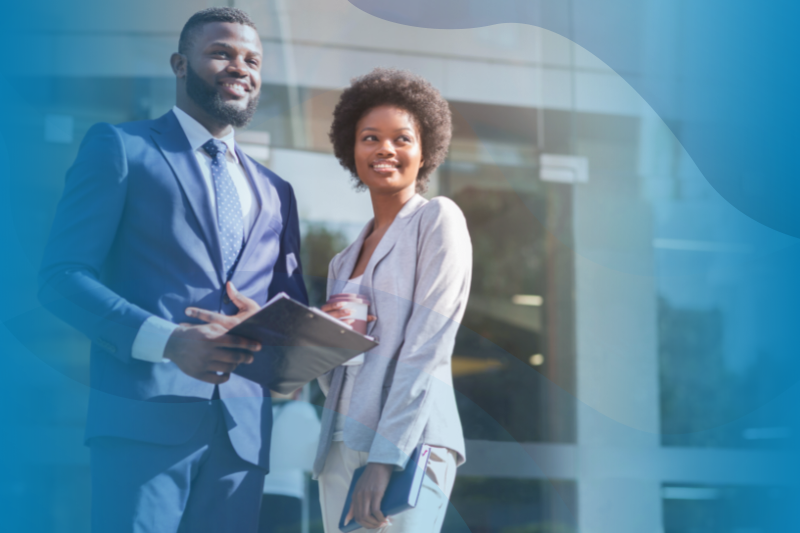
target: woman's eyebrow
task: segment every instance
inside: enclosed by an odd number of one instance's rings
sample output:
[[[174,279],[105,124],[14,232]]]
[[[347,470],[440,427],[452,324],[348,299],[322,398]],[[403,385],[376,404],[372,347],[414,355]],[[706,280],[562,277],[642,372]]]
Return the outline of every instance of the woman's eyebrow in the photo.
[[[379,128],[371,127],[365,127],[363,128],[362,128],[361,132],[368,131],[380,131]],[[406,127],[400,127],[402,128],[398,128],[394,131],[398,132],[401,131],[409,131],[413,132],[414,131],[412,128]]]

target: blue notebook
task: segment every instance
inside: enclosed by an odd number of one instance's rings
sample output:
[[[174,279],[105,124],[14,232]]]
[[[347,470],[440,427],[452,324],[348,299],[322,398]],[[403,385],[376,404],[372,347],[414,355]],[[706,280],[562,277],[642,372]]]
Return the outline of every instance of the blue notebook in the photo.
[[[393,472],[380,506],[381,512],[387,517],[415,507],[419,498],[430,454],[430,446],[422,444],[413,451],[404,470]],[[366,466],[355,469],[339,524],[340,531],[346,533],[362,528],[354,519],[345,527],[344,521],[350,508],[354,489]]]

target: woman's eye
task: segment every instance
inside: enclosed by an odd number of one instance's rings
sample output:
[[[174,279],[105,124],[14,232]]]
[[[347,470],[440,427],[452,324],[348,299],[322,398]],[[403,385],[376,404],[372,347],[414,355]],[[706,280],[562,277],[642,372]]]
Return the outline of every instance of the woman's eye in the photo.
[[[377,139],[378,138],[374,135],[368,135],[363,138],[363,141],[376,141]]]

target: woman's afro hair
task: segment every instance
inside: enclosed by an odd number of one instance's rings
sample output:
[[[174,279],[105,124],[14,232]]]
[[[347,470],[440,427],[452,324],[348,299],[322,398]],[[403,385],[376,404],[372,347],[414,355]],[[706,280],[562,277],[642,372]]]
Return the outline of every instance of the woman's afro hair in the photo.
[[[424,164],[419,171],[416,184],[416,192],[425,192],[432,172],[443,162],[447,154],[452,132],[450,108],[437,89],[424,79],[407,71],[375,67],[370,73],[352,80],[350,87],[344,90],[333,113],[333,120],[329,134],[335,155],[343,167],[350,171],[356,182],[357,190],[365,187],[357,176],[354,153],[357,123],[367,112],[376,107],[388,105],[403,109],[413,117],[419,129]]]

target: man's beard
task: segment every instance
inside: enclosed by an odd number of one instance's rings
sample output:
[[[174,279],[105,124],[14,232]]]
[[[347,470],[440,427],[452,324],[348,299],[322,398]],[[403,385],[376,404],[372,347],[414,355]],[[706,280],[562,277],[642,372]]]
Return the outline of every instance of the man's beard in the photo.
[[[259,94],[252,95],[245,108],[241,109],[230,103],[224,101],[215,88],[207,83],[196,74],[191,65],[187,63],[187,72],[186,87],[188,96],[208,114],[220,122],[239,128],[246,126],[254,116],[258,106]]]

